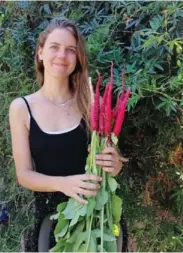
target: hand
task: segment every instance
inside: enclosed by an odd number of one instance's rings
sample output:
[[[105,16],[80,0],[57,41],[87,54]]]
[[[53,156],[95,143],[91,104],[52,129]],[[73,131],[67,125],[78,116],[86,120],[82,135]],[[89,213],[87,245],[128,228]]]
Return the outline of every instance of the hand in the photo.
[[[123,163],[128,161],[128,159],[121,156],[120,156],[118,152],[114,147],[110,146],[111,147],[106,147],[102,153],[96,155],[96,164],[99,165],[103,166],[102,169],[107,172],[109,172],[113,175],[111,176],[116,176],[120,172],[123,165]]]
[[[98,176],[90,174],[82,174],[80,175],[67,176],[62,178],[63,180],[61,183],[59,179],[59,184],[57,188],[57,191],[61,191],[62,192],[66,195],[72,197],[82,204],[86,204],[89,202],[78,195],[94,196],[97,194],[97,190],[100,188],[100,184],[96,182],[101,182],[102,178]],[[95,183],[89,182],[87,181],[96,181]]]

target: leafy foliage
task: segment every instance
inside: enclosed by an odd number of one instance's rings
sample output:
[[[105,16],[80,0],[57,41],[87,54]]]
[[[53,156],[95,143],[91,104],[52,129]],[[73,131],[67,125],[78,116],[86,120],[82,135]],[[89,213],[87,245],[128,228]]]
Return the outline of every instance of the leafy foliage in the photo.
[[[104,75],[104,84],[107,77],[109,63],[114,59],[115,85],[114,90],[116,95],[114,101],[121,91],[121,81],[119,77],[124,65],[126,69],[125,85],[131,87],[133,94],[129,102],[128,115],[125,125],[120,137],[120,149],[123,154],[130,157],[130,162],[125,167],[119,179],[124,208],[127,218],[130,236],[136,237],[137,251],[181,251],[183,230],[182,225],[182,184],[181,176],[183,166],[182,151],[182,143],[183,69],[182,45],[183,41],[183,3],[176,1],[133,1],[86,1],[82,2],[68,1],[33,2],[26,1],[18,2],[2,2],[0,8],[0,43],[1,49],[0,56],[1,60],[0,69],[0,103],[1,107],[0,114],[1,125],[0,146],[0,170],[2,176],[0,182],[1,196],[0,202],[2,206],[7,205],[11,216],[10,224],[2,227],[0,231],[0,251],[19,251],[19,234],[31,222],[30,215],[25,206],[25,202],[31,205],[32,198],[28,191],[24,191],[16,184],[13,161],[11,153],[11,147],[8,118],[8,111],[9,105],[13,98],[25,95],[34,91],[38,88],[34,77],[34,55],[37,37],[39,33],[54,16],[63,16],[75,20],[86,39],[92,82],[95,86],[97,68]],[[20,216],[26,217],[23,221]]]

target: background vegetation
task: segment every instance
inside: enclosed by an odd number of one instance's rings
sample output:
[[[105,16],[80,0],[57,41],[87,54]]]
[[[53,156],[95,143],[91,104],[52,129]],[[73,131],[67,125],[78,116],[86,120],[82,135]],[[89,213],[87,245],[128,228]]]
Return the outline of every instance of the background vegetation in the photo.
[[[120,148],[122,153],[131,159],[118,178],[121,185],[120,193],[123,200],[123,206],[127,221],[130,238],[137,242],[132,246],[135,251],[182,251],[183,247],[183,156],[182,152],[183,104],[183,2],[159,1],[155,2],[139,1],[116,1],[106,2],[94,1],[32,2],[24,1],[22,2],[1,2],[0,11],[0,111],[0,205],[7,208],[10,216],[9,222],[0,224],[0,251],[19,251],[20,234],[32,223],[32,193],[17,186],[14,165],[12,157],[8,117],[8,110],[10,102],[16,97],[22,96],[35,91],[38,87],[35,81],[33,61],[37,36],[53,16],[63,16],[73,19],[79,26],[86,39],[91,76],[94,84],[97,76],[96,72],[97,68],[104,76],[104,86],[108,78],[110,62],[114,59],[115,75],[115,100],[121,90],[121,83],[120,76],[123,64],[126,64],[126,85],[131,87],[133,94],[130,100],[127,117],[120,138]]]

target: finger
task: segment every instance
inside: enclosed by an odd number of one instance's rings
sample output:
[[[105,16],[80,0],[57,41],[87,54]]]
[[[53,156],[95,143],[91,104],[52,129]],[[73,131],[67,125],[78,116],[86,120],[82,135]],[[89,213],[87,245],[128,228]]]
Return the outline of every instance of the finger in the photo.
[[[108,146],[110,147],[105,147],[105,148],[102,153],[105,154],[106,153],[110,153],[114,155],[118,155],[118,156],[120,160],[120,161],[124,162],[128,162],[129,160],[129,158],[125,158],[122,156],[120,155],[119,157],[119,154],[115,148],[116,147]]]
[[[109,167],[103,167],[102,169],[106,172],[111,173],[112,176],[115,176],[120,172],[120,168],[119,170]]]
[[[115,171],[115,169],[111,167],[103,167],[102,169],[106,172],[114,173]]]
[[[102,181],[102,177],[96,176],[98,175],[90,174],[84,174],[83,176],[82,174],[82,179],[85,180],[98,181]]]
[[[101,166],[112,167],[113,166],[113,162],[111,161],[104,161],[98,160],[97,159],[96,164]]]
[[[94,189],[95,190],[100,188],[100,184],[92,183],[87,182],[89,183],[86,182],[82,182],[81,187],[87,189]]]
[[[125,158],[121,156],[119,158],[121,162],[128,162],[129,160],[129,158]]]
[[[83,198],[80,197],[76,194],[75,193],[72,197],[80,203],[83,204],[88,204],[88,201],[83,199]]]
[[[106,146],[102,152],[103,154],[108,153],[114,154],[118,154],[115,148],[111,146],[107,147]]]
[[[88,147],[88,151],[90,154],[91,150],[90,146],[88,146]]]
[[[100,155],[96,155],[96,160],[100,160],[111,161],[117,161],[117,160],[116,158],[115,160],[116,156],[109,154],[98,154]]]
[[[92,190],[87,190],[80,188],[78,188],[77,191],[78,193],[83,195],[90,196],[96,196],[97,192]]]

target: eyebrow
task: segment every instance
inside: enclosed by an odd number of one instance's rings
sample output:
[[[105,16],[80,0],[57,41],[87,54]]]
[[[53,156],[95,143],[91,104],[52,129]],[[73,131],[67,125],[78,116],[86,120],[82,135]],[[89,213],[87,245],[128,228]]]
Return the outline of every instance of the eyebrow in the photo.
[[[55,42],[51,42],[50,44],[61,45],[59,43]],[[71,45],[66,46],[68,47],[71,47],[75,49],[76,49],[76,47]]]

